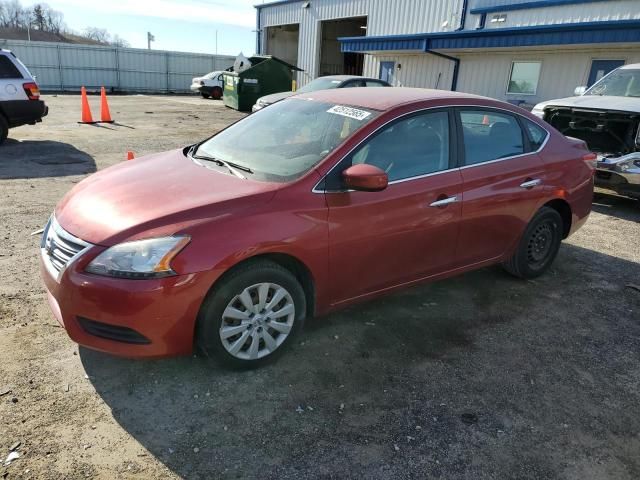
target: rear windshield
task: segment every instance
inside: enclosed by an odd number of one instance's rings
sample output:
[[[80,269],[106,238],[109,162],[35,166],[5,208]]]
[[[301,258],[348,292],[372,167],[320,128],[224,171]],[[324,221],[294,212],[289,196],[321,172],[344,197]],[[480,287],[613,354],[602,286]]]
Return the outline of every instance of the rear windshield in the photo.
[[[585,95],[611,96],[630,97],[640,97],[640,69],[619,69],[604,77],[587,91]]]
[[[202,144],[197,150],[196,154],[217,158],[253,170],[249,177],[261,180],[283,182],[291,181],[301,176],[319,163],[332,151],[377,115],[375,111],[301,99],[292,98],[274,104],[249,116],[226,129]]]

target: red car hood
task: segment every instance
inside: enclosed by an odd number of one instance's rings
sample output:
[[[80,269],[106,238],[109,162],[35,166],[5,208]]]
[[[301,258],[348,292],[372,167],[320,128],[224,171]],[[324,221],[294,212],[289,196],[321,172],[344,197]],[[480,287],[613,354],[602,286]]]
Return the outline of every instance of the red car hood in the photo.
[[[248,180],[197,165],[183,154],[182,149],[143,157],[108,168],[85,179],[68,192],[55,210],[56,218],[62,227],[75,236],[91,243],[109,246],[131,237],[154,236],[160,231],[164,234],[171,234],[190,224],[202,222],[268,200],[279,184]]]

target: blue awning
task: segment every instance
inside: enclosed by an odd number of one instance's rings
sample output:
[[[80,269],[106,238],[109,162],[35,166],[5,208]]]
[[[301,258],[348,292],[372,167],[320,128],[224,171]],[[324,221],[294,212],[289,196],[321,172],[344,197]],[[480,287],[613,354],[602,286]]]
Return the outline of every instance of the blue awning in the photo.
[[[606,43],[640,43],[640,20],[590,22],[510,28],[500,28],[405,35],[346,37],[339,38],[342,52],[371,52],[384,51],[458,49],[493,48]]]

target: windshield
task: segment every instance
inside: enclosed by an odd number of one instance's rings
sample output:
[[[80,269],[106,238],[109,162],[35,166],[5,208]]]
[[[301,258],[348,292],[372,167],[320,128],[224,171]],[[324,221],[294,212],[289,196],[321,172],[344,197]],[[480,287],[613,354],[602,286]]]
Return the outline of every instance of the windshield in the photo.
[[[291,98],[277,103],[253,114],[234,124],[200,145],[194,155],[213,157],[252,172],[247,177],[268,181],[285,182],[296,179],[311,169],[356,131],[377,115],[373,111],[300,99]]]
[[[632,97],[640,97],[640,69],[619,69],[606,76],[590,88],[584,95]]]
[[[303,87],[297,90],[296,93],[303,93],[336,88],[343,82],[334,78],[322,78],[322,77],[314,80],[309,83]]]

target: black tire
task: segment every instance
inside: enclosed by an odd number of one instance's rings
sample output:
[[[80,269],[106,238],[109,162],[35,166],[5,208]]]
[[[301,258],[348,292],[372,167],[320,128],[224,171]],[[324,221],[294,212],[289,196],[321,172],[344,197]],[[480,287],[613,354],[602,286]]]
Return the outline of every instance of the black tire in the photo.
[[[9,129],[8,124],[6,120],[2,114],[0,114],[0,146],[5,141],[8,135],[8,131]]]
[[[209,357],[214,357],[228,367],[245,369],[258,367],[273,360],[283,353],[302,328],[306,315],[306,300],[304,290],[294,275],[288,270],[273,262],[266,260],[258,260],[241,266],[224,277],[208,294],[202,305],[197,319],[196,336],[196,341],[199,351]],[[220,330],[224,324],[231,327],[223,317],[223,313],[229,304],[247,288],[260,283],[269,283],[278,285],[285,289],[289,294],[294,306],[294,319],[290,331],[279,346],[273,351],[260,358],[254,359],[241,359],[227,351],[220,336]],[[269,324],[265,323],[263,327],[254,325],[256,334],[263,328],[267,334],[280,335],[277,331],[270,329]],[[247,354],[254,339],[246,339],[243,346],[248,347],[240,353]],[[241,333],[236,337],[230,337],[229,343],[240,339]],[[267,348],[263,340],[258,340],[260,346]],[[268,318],[264,321],[269,322]]]
[[[202,98],[206,99],[210,98],[210,94],[203,91],[201,93]]]
[[[212,90],[211,96],[214,100],[218,100],[222,98],[223,94],[223,92],[221,88],[219,87],[214,87]]]
[[[563,222],[559,212],[549,207],[542,207],[535,215],[527,227],[513,256],[502,265],[506,271],[515,276],[524,279],[533,279],[543,274],[552,264],[559,250],[563,235]]]

